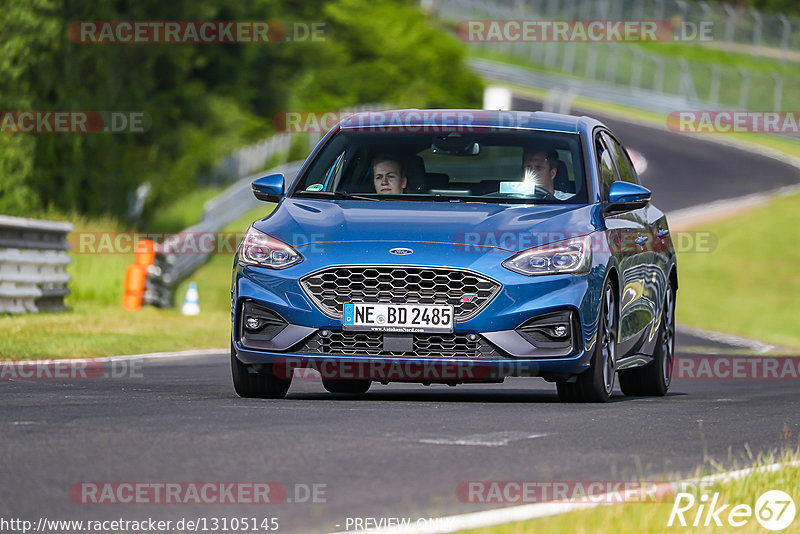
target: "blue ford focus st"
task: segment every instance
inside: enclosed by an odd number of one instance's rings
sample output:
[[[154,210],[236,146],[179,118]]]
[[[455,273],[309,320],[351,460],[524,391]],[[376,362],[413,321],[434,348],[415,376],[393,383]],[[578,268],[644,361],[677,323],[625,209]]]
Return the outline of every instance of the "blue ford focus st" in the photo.
[[[231,364],[235,392],[244,397],[284,398],[296,368],[312,368],[320,373],[324,387],[332,393],[362,394],[376,382],[446,383],[501,382],[508,376],[537,376],[556,383],[559,399],[568,402],[606,402],[617,382],[625,395],[664,395],[670,384],[674,351],[674,316],[677,285],[676,259],[665,215],[652,204],[624,147],[607,127],[592,118],[536,112],[456,110],[405,110],[359,113],[342,121],[319,143],[290,184],[279,174],[254,180],[253,191],[258,199],[278,203],[271,214],[251,225],[235,256],[232,290]]]

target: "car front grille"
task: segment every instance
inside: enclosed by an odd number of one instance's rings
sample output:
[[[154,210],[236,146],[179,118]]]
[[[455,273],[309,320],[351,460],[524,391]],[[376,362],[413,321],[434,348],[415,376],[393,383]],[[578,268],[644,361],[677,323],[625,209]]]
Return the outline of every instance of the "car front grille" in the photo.
[[[300,280],[301,287],[323,313],[332,318],[342,319],[344,303],[372,302],[380,303],[453,305],[456,322],[462,322],[473,318],[495,297],[502,287],[500,283],[479,274],[457,269],[417,267],[333,267],[308,275]]]
[[[383,334],[367,332],[330,331],[326,337],[318,331],[295,350],[302,353],[329,355],[351,355],[395,357],[454,358],[501,358],[506,357],[481,337],[476,335],[474,340],[469,339],[468,334],[413,334],[413,352],[395,352],[383,351]]]

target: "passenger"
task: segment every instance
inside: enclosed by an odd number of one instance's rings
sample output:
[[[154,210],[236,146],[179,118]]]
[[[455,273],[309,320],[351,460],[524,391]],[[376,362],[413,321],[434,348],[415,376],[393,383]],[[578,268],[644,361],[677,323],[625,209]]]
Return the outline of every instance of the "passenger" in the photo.
[[[374,185],[375,189],[378,194],[403,194],[407,184],[407,176],[406,171],[399,158],[386,154],[377,155],[371,162],[374,178]]]

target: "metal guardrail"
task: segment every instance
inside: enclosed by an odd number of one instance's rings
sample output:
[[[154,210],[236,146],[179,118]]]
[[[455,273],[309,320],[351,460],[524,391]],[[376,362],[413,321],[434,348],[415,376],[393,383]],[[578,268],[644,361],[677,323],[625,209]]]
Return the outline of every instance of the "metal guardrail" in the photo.
[[[215,173],[227,179],[234,180],[252,173],[262,168],[269,158],[276,154],[284,155],[288,154],[293,135],[288,133],[283,133],[274,135],[259,142],[243,148],[227,156],[215,169]]]
[[[262,203],[253,196],[250,183],[255,179],[266,174],[284,173],[287,186],[293,179],[303,163],[298,161],[285,164],[263,172],[240,179],[216,197],[206,203],[203,218],[199,223],[185,229],[173,239],[156,245],[156,251],[154,263],[148,270],[142,302],[160,307],[172,307],[174,303],[174,287],[207,261],[209,256],[187,245],[187,239],[198,240],[200,236],[212,235],[214,241],[223,227],[236,220],[248,211],[257,207]]]
[[[487,14],[495,15],[499,18],[537,18],[553,20],[585,20],[594,19],[617,20],[666,20],[676,25],[684,25],[688,28],[703,28],[709,40],[699,43],[712,48],[791,61],[800,61],[800,21],[795,17],[789,17],[780,13],[770,13],[723,2],[711,3],[699,0],[597,0],[582,2],[554,0],[502,0],[489,2],[485,0],[435,0],[433,4],[438,14],[463,15],[467,9],[474,15]]]
[[[681,96],[664,94],[630,87],[626,88],[600,82],[569,78],[541,73],[522,67],[473,58],[468,61],[469,67],[475,72],[485,79],[509,84],[546,89],[561,88],[575,96],[581,96],[627,106],[642,102],[641,108],[668,114],[677,109],[685,110],[700,109],[713,109],[717,107],[693,101]]]
[[[501,54],[554,74],[632,90],[631,94],[640,94],[641,107],[645,109],[650,94],[680,97],[709,109],[728,108],[778,111],[796,108],[798,100],[793,93],[785,93],[783,88],[796,85],[798,78],[786,71],[756,71],[703,59],[667,56],[631,43],[597,42],[505,42],[475,41],[468,44],[486,53]],[[667,20],[676,25],[710,23],[713,30],[710,41],[693,41],[697,48],[722,49],[762,56],[800,61],[800,23],[781,15],[771,16],[752,10],[745,11],[723,4],[712,6],[706,3],[683,0],[599,0],[595,2],[560,2],[552,0],[437,0],[435,14],[438,19],[449,24],[475,19],[498,20],[649,20]],[[782,36],[775,42],[776,33]]]
[[[69,293],[68,284],[70,276],[64,268],[72,261],[68,254],[67,234],[74,228],[70,223],[38,220],[6,216],[0,215],[0,313],[10,313],[14,314],[62,311],[66,310],[63,299]]]

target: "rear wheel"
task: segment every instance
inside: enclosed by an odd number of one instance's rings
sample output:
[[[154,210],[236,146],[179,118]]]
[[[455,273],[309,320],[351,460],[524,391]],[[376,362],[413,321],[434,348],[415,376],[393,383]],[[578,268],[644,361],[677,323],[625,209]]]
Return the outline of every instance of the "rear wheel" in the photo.
[[[256,373],[250,372],[250,367],[242,362],[237,358],[235,350],[232,344],[231,349],[231,365],[233,382],[236,393],[241,397],[252,398],[262,398],[281,399],[285,397],[291,384],[291,378],[286,379],[277,377],[268,369]]]
[[[667,287],[662,313],[662,321],[659,329],[658,340],[654,355],[654,360],[644,367],[619,372],[620,387],[624,394],[631,396],[665,396],[671,382],[674,358],[675,332],[675,293],[670,282]]]
[[[322,382],[324,388],[329,392],[343,394],[363,394],[371,387],[371,380],[355,379],[323,379]]]
[[[599,315],[597,339],[589,370],[577,376],[575,383],[557,382],[557,388],[559,399],[563,402],[608,402],[614,386],[616,372],[617,340],[617,321],[616,298],[613,286],[606,281],[603,291]]]

